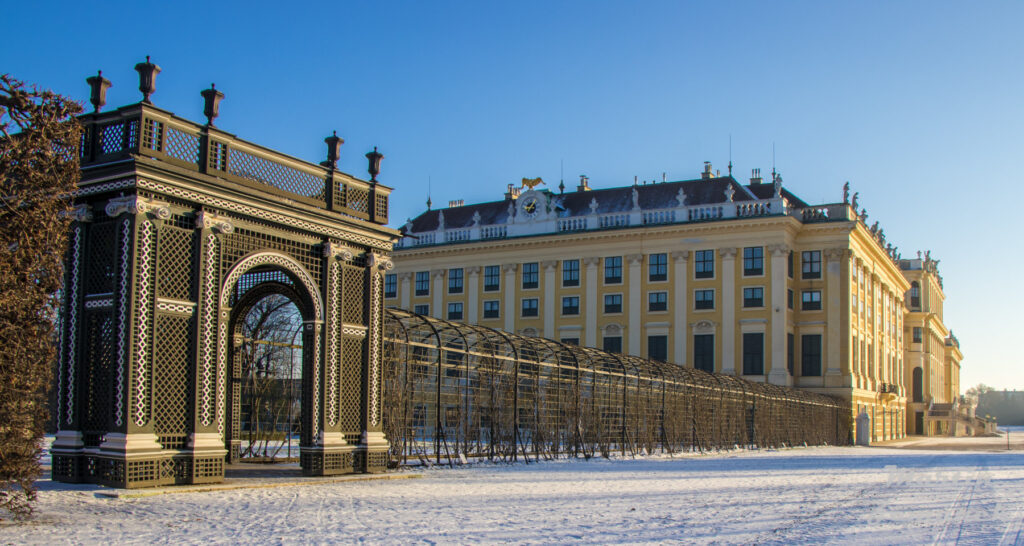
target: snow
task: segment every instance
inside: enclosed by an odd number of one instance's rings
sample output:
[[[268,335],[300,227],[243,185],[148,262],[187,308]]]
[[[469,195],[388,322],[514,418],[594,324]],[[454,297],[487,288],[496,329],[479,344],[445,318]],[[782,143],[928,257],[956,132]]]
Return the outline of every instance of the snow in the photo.
[[[103,488],[42,481],[38,517],[32,523],[0,525],[0,543],[290,543],[363,542],[390,544],[425,543],[779,543],[1024,544],[1024,443],[1024,429],[1012,433],[1014,451],[1006,451],[1006,437],[975,439],[916,439],[880,447],[821,447],[729,452],[701,455],[555,461],[512,465],[488,463],[414,470],[423,478],[179,494],[113,500],[96,494]]]

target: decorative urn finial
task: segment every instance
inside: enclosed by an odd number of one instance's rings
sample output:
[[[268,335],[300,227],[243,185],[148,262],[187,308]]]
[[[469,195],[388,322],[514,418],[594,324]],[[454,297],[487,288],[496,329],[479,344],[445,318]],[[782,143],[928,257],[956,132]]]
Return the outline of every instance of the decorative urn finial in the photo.
[[[372,152],[365,154],[368,160],[368,172],[371,176],[371,182],[377,182],[376,177],[380,172],[380,163],[384,156],[377,151],[377,147],[375,146]]]
[[[332,136],[326,137],[324,140],[327,146],[327,159],[320,164],[323,166],[332,169],[336,168],[336,163],[340,157],[340,146],[344,143],[344,139],[337,136],[336,131],[332,131]]]
[[[144,95],[143,103],[152,104],[149,97],[155,92],[155,80],[157,75],[161,72],[161,68],[157,65],[150,62],[150,56],[146,55],[146,63],[140,63],[136,64],[135,69],[139,74],[139,81],[140,79],[139,89]]]
[[[213,126],[213,119],[217,118],[219,114],[219,107],[220,101],[224,98],[224,94],[215,88],[215,84],[211,83],[211,88],[201,91],[201,95],[204,99],[204,115],[208,121],[207,125]]]
[[[98,71],[96,76],[89,77],[86,80],[91,89],[90,103],[94,106],[94,113],[98,113],[102,107],[106,104],[106,93],[108,88],[112,86],[111,82],[102,76],[102,71]]]

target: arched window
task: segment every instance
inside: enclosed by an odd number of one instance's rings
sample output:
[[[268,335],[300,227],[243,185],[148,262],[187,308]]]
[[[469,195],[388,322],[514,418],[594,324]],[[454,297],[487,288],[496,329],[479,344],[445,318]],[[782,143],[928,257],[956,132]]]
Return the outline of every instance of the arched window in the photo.
[[[911,285],[910,294],[910,306],[912,310],[920,310],[920,286],[917,281],[913,281]]]
[[[921,367],[915,367],[913,371],[912,390],[913,402],[918,403],[923,402],[923,371]]]

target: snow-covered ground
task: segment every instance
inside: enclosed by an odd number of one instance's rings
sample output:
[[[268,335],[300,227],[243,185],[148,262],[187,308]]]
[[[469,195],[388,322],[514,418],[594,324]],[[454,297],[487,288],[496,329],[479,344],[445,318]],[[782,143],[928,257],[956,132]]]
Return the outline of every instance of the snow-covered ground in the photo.
[[[675,457],[655,456],[635,459],[569,460],[515,465],[477,464],[463,467],[417,470],[422,479],[354,482],[306,486],[174,494],[132,499],[101,498],[96,487],[41,482],[39,514],[34,523],[0,526],[1,543],[323,543],[327,542],[412,543],[719,543],[1024,544],[1024,451],[1005,451],[1005,438],[961,440],[960,451],[885,447],[802,448]],[[1014,431],[1012,439],[1024,438],[1024,431]]]

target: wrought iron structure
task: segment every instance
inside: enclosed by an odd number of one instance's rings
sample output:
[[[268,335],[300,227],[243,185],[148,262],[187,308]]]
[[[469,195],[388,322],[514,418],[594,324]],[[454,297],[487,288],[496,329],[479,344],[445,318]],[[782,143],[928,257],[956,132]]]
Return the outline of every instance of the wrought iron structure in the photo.
[[[584,456],[708,450],[741,446],[779,447],[784,445],[847,444],[850,438],[849,402],[802,390],[749,381],[730,376],[538,338],[524,337],[484,327],[446,321],[388,308],[384,325],[385,432],[390,442],[390,464],[402,464],[419,459],[451,460],[460,456],[510,460],[548,457],[565,454]]]
[[[223,94],[212,87],[205,91],[207,125],[192,123],[150,103],[159,67],[148,61],[138,65],[143,102],[101,113],[108,80],[92,77],[94,112],[80,117],[85,130],[80,149],[82,172],[67,256],[57,389],[58,434],[52,450],[54,480],[129,487],[222,481],[225,460],[237,452],[239,420],[239,365],[236,347],[241,341],[240,319],[262,296],[278,292],[294,301],[303,317],[303,400],[300,462],[309,476],[385,469],[387,445],[381,421],[382,283],[396,231],[386,227],[389,188],[376,182],[380,159],[371,165],[373,180],[365,181],[336,170],[339,144],[328,138],[329,160],[317,166],[240,139],[211,125]]]

